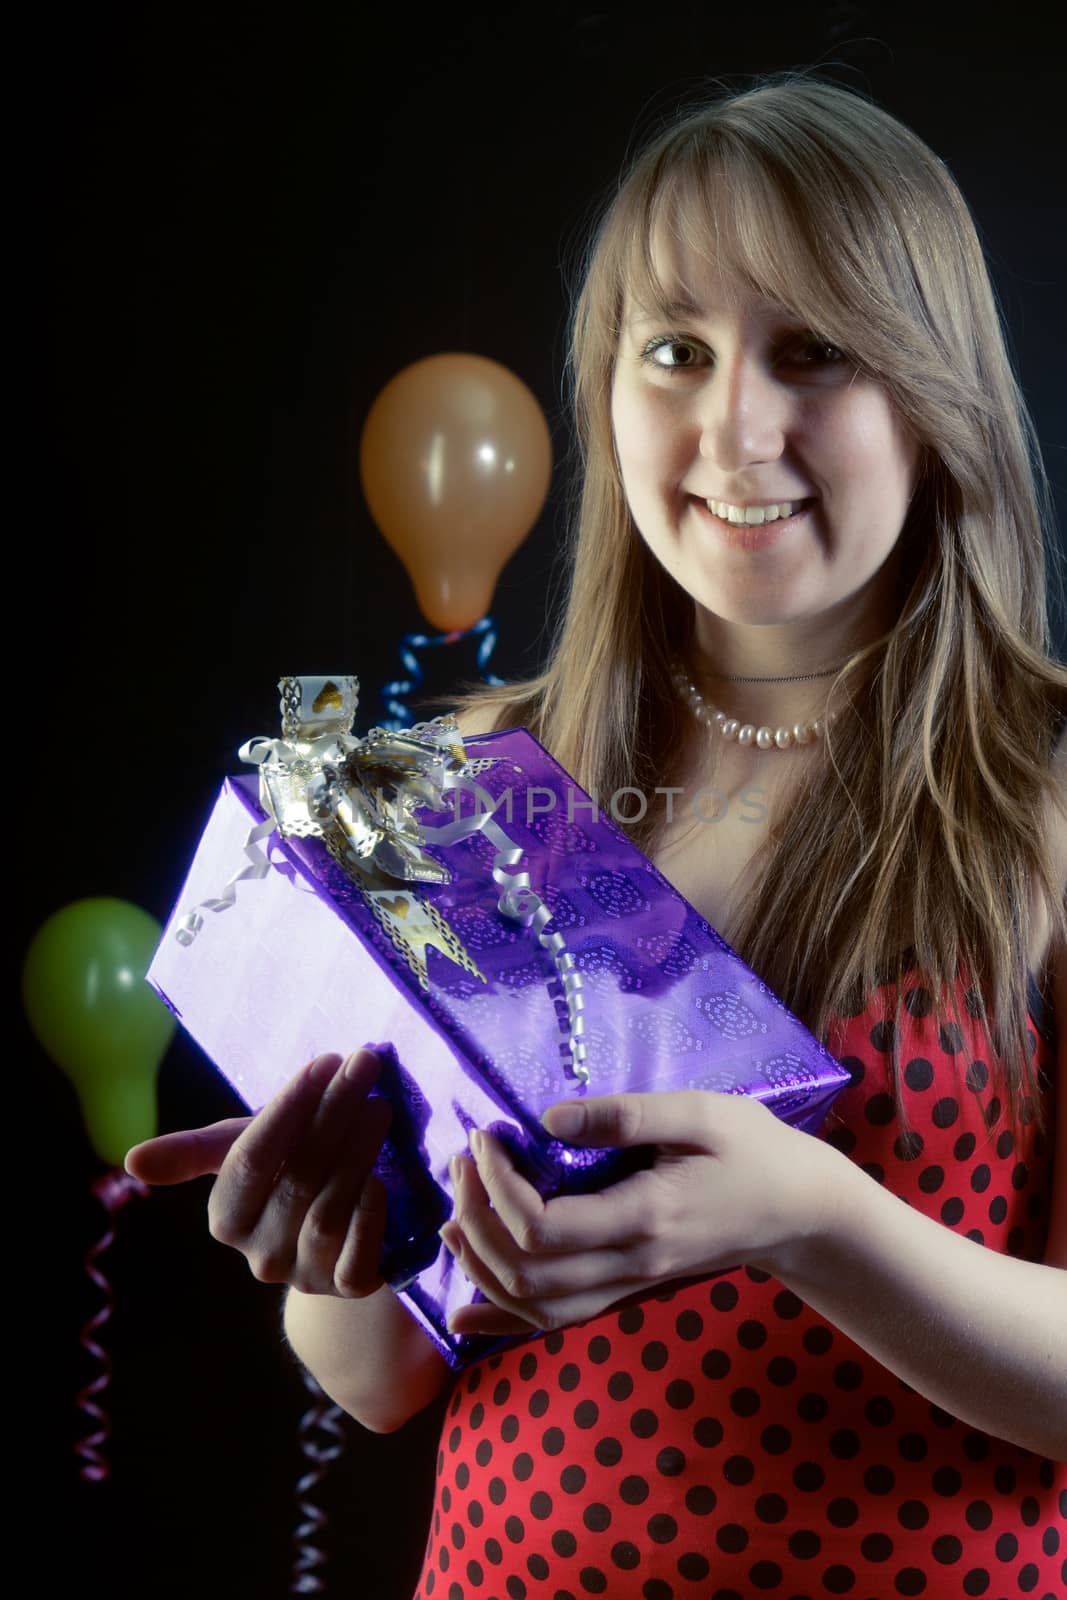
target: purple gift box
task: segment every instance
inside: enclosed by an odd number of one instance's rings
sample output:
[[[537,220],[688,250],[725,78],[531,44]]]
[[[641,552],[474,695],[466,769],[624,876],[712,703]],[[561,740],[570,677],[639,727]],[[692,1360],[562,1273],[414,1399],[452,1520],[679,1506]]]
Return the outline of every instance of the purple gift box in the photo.
[[[253,776],[225,781],[147,979],[249,1107],[258,1108],[313,1056],[372,1043],[386,1059],[377,1090],[392,1101],[393,1121],[377,1169],[387,1185],[390,1211],[382,1273],[454,1367],[484,1354],[491,1342],[448,1332],[451,1311],[479,1296],[437,1236],[452,1211],[448,1158],[466,1149],[473,1126],[493,1130],[543,1196],[599,1188],[637,1166],[650,1153],[578,1150],[551,1139],[539,1121],[544,1108],[573,1094],[695,1089],[754,1095],[797,1128],[815,1132],[849,1074],[524,728],[464,740],[467,780],[449,795],[450,809],[413,807],[427,863],[438,880],[355,882],[321,838],[283,836],[261,804]],[[227,914],[200,918],[189,909],[204,906]]]

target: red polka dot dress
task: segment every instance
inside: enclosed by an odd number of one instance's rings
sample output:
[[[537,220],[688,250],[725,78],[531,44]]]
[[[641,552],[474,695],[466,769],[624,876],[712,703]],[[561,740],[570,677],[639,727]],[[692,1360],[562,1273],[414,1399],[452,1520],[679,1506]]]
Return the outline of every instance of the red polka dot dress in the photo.
[[[432,1522],[416,1600],[577,1600],[596,1594],[616,1600],[788,1600],[988,1597],[1062,1600],[1067,1593],[1067,1468],[986,1434],[929,1403],[767,1274],[746,1268],[662,1293],[479,1362],[458,1377],[441,1436]],[[877,989],[860,1015],[838,1021],[827,1043],[852,1074],[822,1135],[919,1210],[994,1250],[1036,1260],[1043,1256],[1051,1180],[1050,1140],[1036,1134],[1032,1113],[1016,1138],[992,1092],[972,995],[961,992],[962,1029],[935,1024],[929,993],[914,974],[905,983],[901,1057],[910,1135],[896,1126],[888,1067],[893,989]],[[1031,1031],[1052,1122],[1054,1044],[1031,985]]]

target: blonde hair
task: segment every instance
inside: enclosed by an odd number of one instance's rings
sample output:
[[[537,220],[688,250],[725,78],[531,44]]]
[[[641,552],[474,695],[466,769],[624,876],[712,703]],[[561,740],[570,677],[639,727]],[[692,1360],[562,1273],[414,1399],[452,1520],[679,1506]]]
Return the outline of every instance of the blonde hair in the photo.
[[[630,785],[648,796],[675,771],[687,719],[670,678],[671,655],[690,641],[694,603],[657,562],[632,524],[615,460],[609,398],[625,293],[654,305],[665,297],[651,254],[653,237],[665,235],[730,266],[742,281],[790,311],[881,383],[923,448],[920,478],[902,534],[898,621],[888,634],[852,655],[831,686],[850,709],[827,737],[827,756],[802,797],[767,833],[755,888],[730,942],[820,1038],[879,984],[895,983],[898,1025],[905,973],[915,964],[932,985],[937,1011],[960,1025],[955,978],[966,967],[992,1059],[989,1092],[1006,1091],[1011,1121],[1044,1119],[1026,1040],[1031,882],[1040,886],[1056,940],[1067,935],[1051,842],[1041,820],[1058,794],[1048,757],[1067,708],[1067,668],[1052,657],[1043,519],[1051,526],[1051,504],[1034,431],[1013,370],[975,225],[948,168],[919,138],[868,99],[793,72],[688,110],[636,156],[595,228],[572,318],[570,359],[582,481],[570,549],[572,580],[545,672],[531,680],[467,694],[460,709],[482,705],[497,727],[527,725],[585,789],[600,798]],[[629,836],[652,855],[663,820],[650,808]],[[901,1109],[898,1026],[890,1066]]]

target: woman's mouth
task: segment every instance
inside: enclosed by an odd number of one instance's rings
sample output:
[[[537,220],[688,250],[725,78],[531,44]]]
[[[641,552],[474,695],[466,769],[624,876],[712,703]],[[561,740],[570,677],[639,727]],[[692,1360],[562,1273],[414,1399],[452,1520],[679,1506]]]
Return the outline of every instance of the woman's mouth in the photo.
[[[710,501],[693,496],[692,501],[702,519],[728,545],[734,548],[749,550],[759,550],[779,541],[790,530],[798,525],[814,503],[811,497],[764,508],[764,516],[771,519],[758,522],[740,521],[738,508],[728,508],[724,502]]]

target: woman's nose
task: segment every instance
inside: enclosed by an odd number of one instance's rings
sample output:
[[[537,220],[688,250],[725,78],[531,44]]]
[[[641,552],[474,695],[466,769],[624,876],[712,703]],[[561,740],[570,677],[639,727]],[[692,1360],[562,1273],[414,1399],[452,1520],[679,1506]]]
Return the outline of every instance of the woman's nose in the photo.
[[[789,396],[756,355],[740,351],[718,359],[710,380],[700,392],[700,454],[730,474],[752,463],[777,460],[783,451],[789,418]]]

